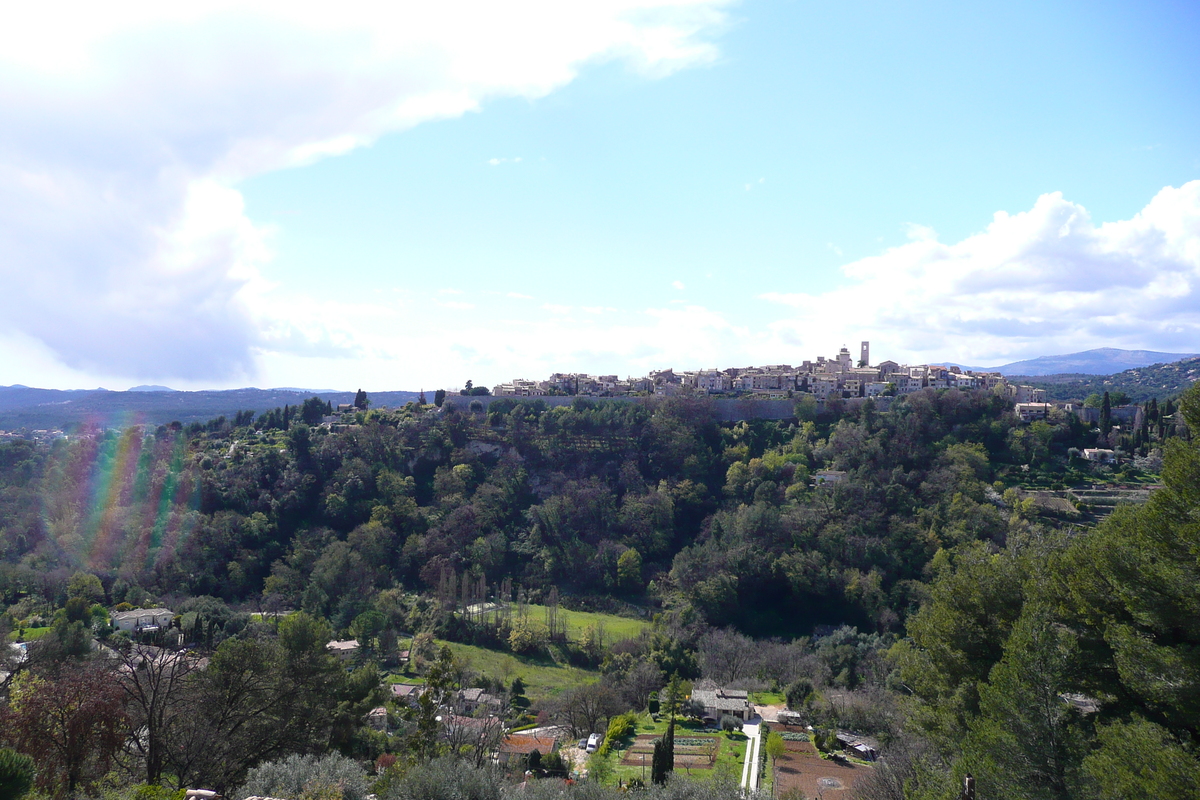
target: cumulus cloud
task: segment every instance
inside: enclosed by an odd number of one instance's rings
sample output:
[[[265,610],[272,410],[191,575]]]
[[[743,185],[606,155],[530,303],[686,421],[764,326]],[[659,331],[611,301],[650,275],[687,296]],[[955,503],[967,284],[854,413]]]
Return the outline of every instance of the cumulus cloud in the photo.
[[[848,283],[823,294],[767,293],[762,298],[795,308],[794,315],[771,324],[774,333],[790,344],[828,349],[828,339],[851,341],[866,339],[886,345],[895,357],[938,358],[978,363],[981,358],[997,360],[1109,346],[1190,351],[1200,339],[1200,180],[1178,188],[1166,187],[1131,219],[1097,224],[1084,207],[1056,193],[1041,196],[1029,211],[1013,214],[998,211],[986,229],[957,243],[942,243],[928,226],[908,226],[910,242],[842,267]]]
[[[272,356],[270,383],[293,386],[307,375],[322,374],[330,385],[356,385],[362,374],[378,375],[385,386],[397,386],[396,364],[426,385],[459,386],[468,376],[480,383],[573,370],[638,375],[653,369],[796,363],[869,338],[875,357],[911,361],[948,360],[981,365],[1108,345],[1188,352],[1200,337],[1200,182],[1165,189],[1131,220],[1095,223],[1083,207],[1056,194],[1043,196],[1027,212],[997,215],[985,229],[958,242],[942,243],[932,231],[919,228],[907,243],[843,267],[844,285],[824,293],[772,293],[760,296],[771,303],[740,316],[746,303],[708,306],[677,299],[656,308],[615,309],[537,301],[537,312],[517,313],[534,305],[512,305],[491,315],[467,315],[455,320],[452,337],[446,335],[440,295],[396,297],[360,307],[305,305],[297,312],[308,320],[336,320],[342,326],[322,338],[309,327],[299,332],[314,346],[357,347],[356,360],[288,352]]]
[[[248,222],[236,186],[247,177],[346,152],[425,121],[461,115],[498,96],[538,98],[568,83],[586,63],[620,58],[651,77],[712,59],[716,51],[707,37],[722,21],[722,0],[614,0],[584,3],[538,2],[247,3],[227,1],[199,5],[139,2],[114,5],[40,3],[8,9],[0,40],[0,269],[6,284],[0,296],[0,337],[33,337],[69,367],[136,376],[230,379],[255,372],[253,352],[278,346],[324,354],[346,345],[262,317],[267,292],[257,270],[270,256],[270,231]]]
[[[316,317],[358,320],[355,336],[364,343],[362,354],[353,360],[280,352],[268,364],[270,385],[291,385],[304,375],[321,374],[330,385],[350,385],[361,381],[364,374],[376,376],[383,386],[396,389],[395,366],[402,362],[406,375],[419,375],[422,385],[459,386],[470,376],[477,383],[506,381],[514,377],[543,377],[558,370],[641,375],[652,369],[675,365],[678,369],[753,363],[771,343],[771,334],[732,322],[724,311],[699,305],[626,311],[546,304],[541,313],[501,318],[467,316],[454,322],[454,337],[447,336],[427,298],[397,299],[385,307],[311,309]],[[403,328],[396,327],[395,319],[405,319]]]

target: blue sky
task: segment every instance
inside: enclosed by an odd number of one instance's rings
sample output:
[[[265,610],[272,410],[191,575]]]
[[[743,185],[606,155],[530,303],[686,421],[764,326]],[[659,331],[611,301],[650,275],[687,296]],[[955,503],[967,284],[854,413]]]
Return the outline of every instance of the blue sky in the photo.
[[[59,35],[54,19],[30,13],[22,37],[0,42],[0,171],[0,235],[10,287],[0,328],[0,383],[71,387],[156,382],[183,388],[250,386],[401,389],[487,383],[568,370],[642,375],[649,369],[797,362],[867,338],[878,357],[989,364],[1101,346],[1189,351],[1200,338],[1200,13],[1192,4],[674,2],[627,0],[574,16],[551,4],[511,4],[501,20],[483,6],[448,3],[445,15],[352,5],[337,19],[267,4],[248,12],[237,4],[180,19],[148,6],[110,24],[73,33],[86,57],[33,55],[38,36]]]

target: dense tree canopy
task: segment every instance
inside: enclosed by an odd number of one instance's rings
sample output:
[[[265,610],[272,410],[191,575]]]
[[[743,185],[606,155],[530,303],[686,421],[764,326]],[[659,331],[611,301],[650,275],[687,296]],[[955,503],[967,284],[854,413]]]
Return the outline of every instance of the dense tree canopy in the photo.
[[[1051,536],[1032,528],[1009,540],[1007,549],[992,553],[973,547],[940,562],[929,602],[909,622],[910,639],[893,648],[906,685],[917,702],[915,719],[956,763],[956,769],[976,775],[981,795],[1038,798],[1193,797],[1200,786],[1200,759],[1196,750],[1200,726],[1200,530],[1200,449],[1195,442],[1170,441],[1162,473],[1163,485],[1144,505],[1122,507],[1095,530],[1073,537]],[[1181,410],[1190,429],[1200,429],[1200,386],[1185,395]]]

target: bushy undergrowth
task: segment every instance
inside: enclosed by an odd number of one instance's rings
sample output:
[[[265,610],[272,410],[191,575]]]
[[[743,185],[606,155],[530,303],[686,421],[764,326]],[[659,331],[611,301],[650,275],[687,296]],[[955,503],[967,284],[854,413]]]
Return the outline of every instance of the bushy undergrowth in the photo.
[[[238,797],[255,796],[283,798],[291,800],[364,800],[369,792],[365,771],[353,760],[336,753],[319,757],[296,755],[263,764],[250,771]]]

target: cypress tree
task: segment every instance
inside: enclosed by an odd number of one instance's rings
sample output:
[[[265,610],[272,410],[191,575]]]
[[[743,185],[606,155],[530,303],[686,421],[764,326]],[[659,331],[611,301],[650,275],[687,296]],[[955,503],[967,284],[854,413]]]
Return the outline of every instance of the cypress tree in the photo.
[[[652,782],[658,784],[664,784],[670,771],[667,765],[667,753],[664,740],[660,738],[653,741],[652,767],[651,774]]]
[[[669,722],[667,731],[663,741],[664,745],[664,767],[666,774],[674,771],[674,736],[676,716],[681,700],[681,681],[677,671],[672,676],[668,685],[668,702]]]

